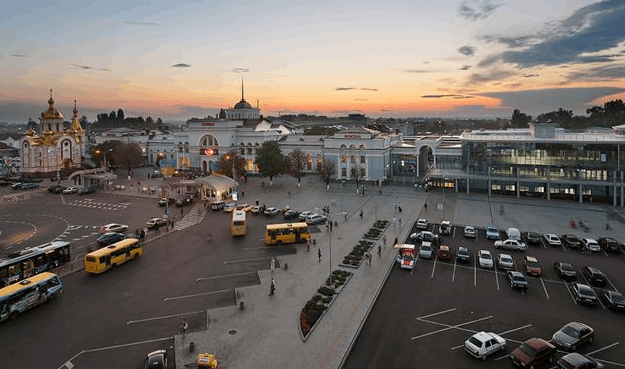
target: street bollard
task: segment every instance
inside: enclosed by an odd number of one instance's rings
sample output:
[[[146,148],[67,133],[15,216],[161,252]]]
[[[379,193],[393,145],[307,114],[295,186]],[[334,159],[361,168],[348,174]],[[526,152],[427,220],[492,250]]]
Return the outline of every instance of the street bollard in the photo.
[[[241,301],[239,307],[240,305],[240,310],[244,310],[244,303],[245,302]]]

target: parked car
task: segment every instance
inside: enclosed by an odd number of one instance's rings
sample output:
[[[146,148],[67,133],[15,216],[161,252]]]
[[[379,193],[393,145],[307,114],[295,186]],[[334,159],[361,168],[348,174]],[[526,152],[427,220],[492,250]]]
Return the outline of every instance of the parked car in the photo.
[[[559,330],[553,334],[552,339],[556,346],[566,350],[575,351],[580,347],[586,344],[594,342],[594,329],[580,322],[572,322],[565,325]]]
[[[508,254],[504,254],[500,253],[497,257],[497,263],[499,268],[509,270],[513,268],[514,268],[514,260],[511,255]]]
[[[299,212],[295,210],[286,210],[283,215],[285,219],[289,220],[298,218],[299,214]]]
[[[554,269],[557,275],[562,278],[565,279],[575,280],[576,278],[576,273],[574,268],[572,264],[557,261],[555,262],[554,263]]]
[[[443,241],[439,238],[439,236],[432,233],[432,232],[427,231],[423,231],[418,233],[414,233],[410,235],[410,239],[414,241],[423,242],[425,241],[430,242],[436,245]]]
[[[163,349],[159,350],[153,351],[147,354],[145,361],[145,369],[168,369],[168,360],[169,354]]]
[[[601,250],[601,248],[598,243],[595,239],[587,238],[582,238],[581,241],[581,247],[589,251],[596,252],[602,251]]]
[[[522,236],[526,243],[527,244],[532,244],[536,245],[540,244],[540,236],[538,233],[530,232],[524,232]]]
[[[522,273],[515,271],[509,271],[505,274],[507,279],[510,284],[511,288],[513,288],[525,290],[528,288],[528,282],[524,275]]]
[[[128,229],[128,225],[121,224],[115,223],[111,223],[101,227],[99,231],[102,234],[112,232],[124,233]]]
[[[327,217],[323,215],[317,214],[315,214],[308,217],[307,216],[306,223],[309,225],[313,225],[322,224],[326,222],[327,221]]]
[[[20,189],[22,190],[26,190],[30,189],[39,188],[39,183],[30,182],[28,183],[22,183]]]
[[[179,207],[183,207],[186,206],[191,205],[193,201],[193,199],[189,197],[184,197],[186,198],[176,200],[175,205]]]
[[[585,266],[581,268],[581,273],[586,279],[590,285],[597,286],[605,286],[607,283],[607,278],[603,272],[599,269],[594,267]]]
[[[506,340],[495,333],[482,331],[475,334],[465,341],[464,346],[465,350],[474,357],[485,360],[488,355],[497,352],[504,351],[506,346]]]
[[[62,191],[66,189],[66,187],[61,185],[54,188],[53,193],[58,194],[62,193]]]
[[[450,235],[452,231],[452,225],[451,221],[445,220],[443,220],[439,228],[439,233],[443,235]]]
[[[433,255],[433,248],[431,243],[426,241],[423,241],[419,249],[419,258],[424,259],[432,259]]]
[[[265,216],[269,216],[272,217],[280,213],[280,210],[274,207],[269,207],[265,209],[263,213]]]
[[[546,340],[539,338],[531,338],[523,343],[510,354],[510,358],[515,365],[525,368],[534,368],[543,363],[552,363],[554,360],[554,356],[556,352],[556,347]]]
[[[237,205],[235,202],[231,202],[233,203],[226,203],[224,206],[223,211],[229,213],[233,212],[235,209]]]
[[[520,241],[522,240],[522,236],[520,231],[517,228],[511,227],[505,230],[507,239],[510,239]]]
[[[543,236],[547,244],[551,246],[557,247],[562,246],[562,243],[560,239],[557,235],[553,234],[544,234]]]
[[[102,246],[107,246],[120,241],[124,239],[124,234],[116,232],[109,232],[103,234],[97,238],[97,243]]]
[[[60,185],[52,185],[47,188],[48,192],[53,193],[54,193],[54,191],[59,187],[63,187]]]
[[[542,271],[539,263],[536,257],[532,256],[525,256],[524,259],[525,273],[532,276],[536,277],[540,277],[542,275]]]
[[[479,250],[478,253],[478,263],[481,268],[489,269],[493,269],[494,267],[493,259],[491,254],[490,251],[486,250]]]
[[[494,246],[497,249],[501,249],[519,251],[525,251],[527,247],[526,247],[525,243],[524,243],[520,241],[511,239],[508,239],[504,241],[500,240],[495,241]]]
[[[607,290],[602,290],[600,294],[603,299],[608,307],[614,310],[618,311],[625,312],[625,297],[619,291]]]
[[[485,231],[485,235],[486,239],[497,240],[501,239],[500,238],[500,234],[498,229],[494,225],[490,225],[486,227]]]
[[[79,190],[78,195],[85,195],[89,194],[97,192],[96,191],[94,187],[84,187]]]
[[[597,241],[601,248],[602,249],[607,252],[613,252],[620,253],[619,243],[616,239],[609,237],[602,237],[598,239],[597,240]]]
[[[466,226],[464,229],[464,236],[468,238],[476,238],[476,229],[472,226]]]
[[[258,214],[262,213],[261,208],[260,206],[256,205],[251,207],[253,208],[249,212],[255,215],[259,215]]]
[[[560,369],[602,369],[605,367],[603,363],[593,358],[577,353],[569,353],[560,358],[557,362],[557,367]]]
[[[81,188],[77,187],[71,186],[66,188],[61,192],[64,194],[69,194],[78,193],[80,189]]]
[[[163,207],[167,205],[171,205],[171,204],[175,203],[176,200],[174,198],[168,197],[170,198],[162,198],[158,200],[158,204]]]
[[[312,211],[304,211],[299,214],[299,219],[303,221],[305,221],[308,216],[315,214],[317,214]]]
[[[571,288],[573,296],[576,301],[581,304],[590,305],[596,305],[597,301],[597,297],[593,289],[589,286],[585,284],[577,283],[571,283]]]
[[[458,262],[466,263],[470,262],[471,258],[470,250],[467,246],[462,246],[458,248],[457,254],[457,258]]]
[[[11,185],[12,189],[17,190],[21,189],[21,187],[22,183],[20,182],[16,182],[18,183],[15,183]]]
[[[437,254],[437,258],[441,260],[451,260],[452,256],[452,252],[449,245],[441,245],[438,250]]]
[[[417,229],[426,230],[428,227],[428,223],[426,219],[422,218],[419,218],[416,223],[416,227]]]
[[[242,205],[238,205],[237,208],[242,208],[239,210],[244,210],[242,211],[249,212],[252,208],[253,206],[250,204],[240,204]]]
[[[576,235],[566,234],[561,236],[561,240],[562,244],[566,247],[573,248],[579,248],[581,244],[579,239]]]
[[[146,222],[146,224],[148,229],[157,229],[161,227],[162,226],[166,226],[167,224],[167,220],[160,218],[153,218]]]

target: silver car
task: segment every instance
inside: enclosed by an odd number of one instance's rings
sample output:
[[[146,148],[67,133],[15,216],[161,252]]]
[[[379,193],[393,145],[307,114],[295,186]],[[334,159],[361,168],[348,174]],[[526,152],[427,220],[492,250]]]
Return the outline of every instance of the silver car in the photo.
[[[527,249],[526,244],[520,241],[511,239],[508,239],[504,241],[500,240],[495,241],[494,246],[497,249],[501,249],[519,251],[524,251]]]
[[[433,255],[433,249],[430,242],[423,242],[420,247],[419,250],[419,258],[426,259],[432,259]]]

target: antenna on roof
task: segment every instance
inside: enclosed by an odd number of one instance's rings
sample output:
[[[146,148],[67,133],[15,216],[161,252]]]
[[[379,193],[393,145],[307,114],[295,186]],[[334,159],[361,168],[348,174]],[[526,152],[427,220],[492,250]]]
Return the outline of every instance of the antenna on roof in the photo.
[[[244,86],[243,75],[242,78],[242,101],[244,101]]]

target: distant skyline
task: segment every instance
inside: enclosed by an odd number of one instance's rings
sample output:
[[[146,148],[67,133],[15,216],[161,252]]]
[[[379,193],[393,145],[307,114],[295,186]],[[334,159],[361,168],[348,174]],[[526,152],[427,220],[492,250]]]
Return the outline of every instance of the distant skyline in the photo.
[[[97,114],[123,109],[126,117],[161,117],[164,121],[181,122],[192,117],[214,116],[220,109],[231,107],[240,100],[241,82],[244,78],[246,100],[255,107],[258,101],[263,115],[306,114],[337,116],[359,113],[372,117],[511,117],[514,108],[533,116],[563,108],[585,116],[587,108],[625,96],[625,0],[514,1],[405,1],[313,2],[274,0],[250,3],[244,1],[178,2],[97,1],[89,3],[74,0],[62,1],[53,5],[42,1],[14,3],[0,15],[2,26],[0,33],[0,122],[23,123],[45,111],[50,88],[59,110],[70,120],[75,98],[80,113],[95,121]]]

